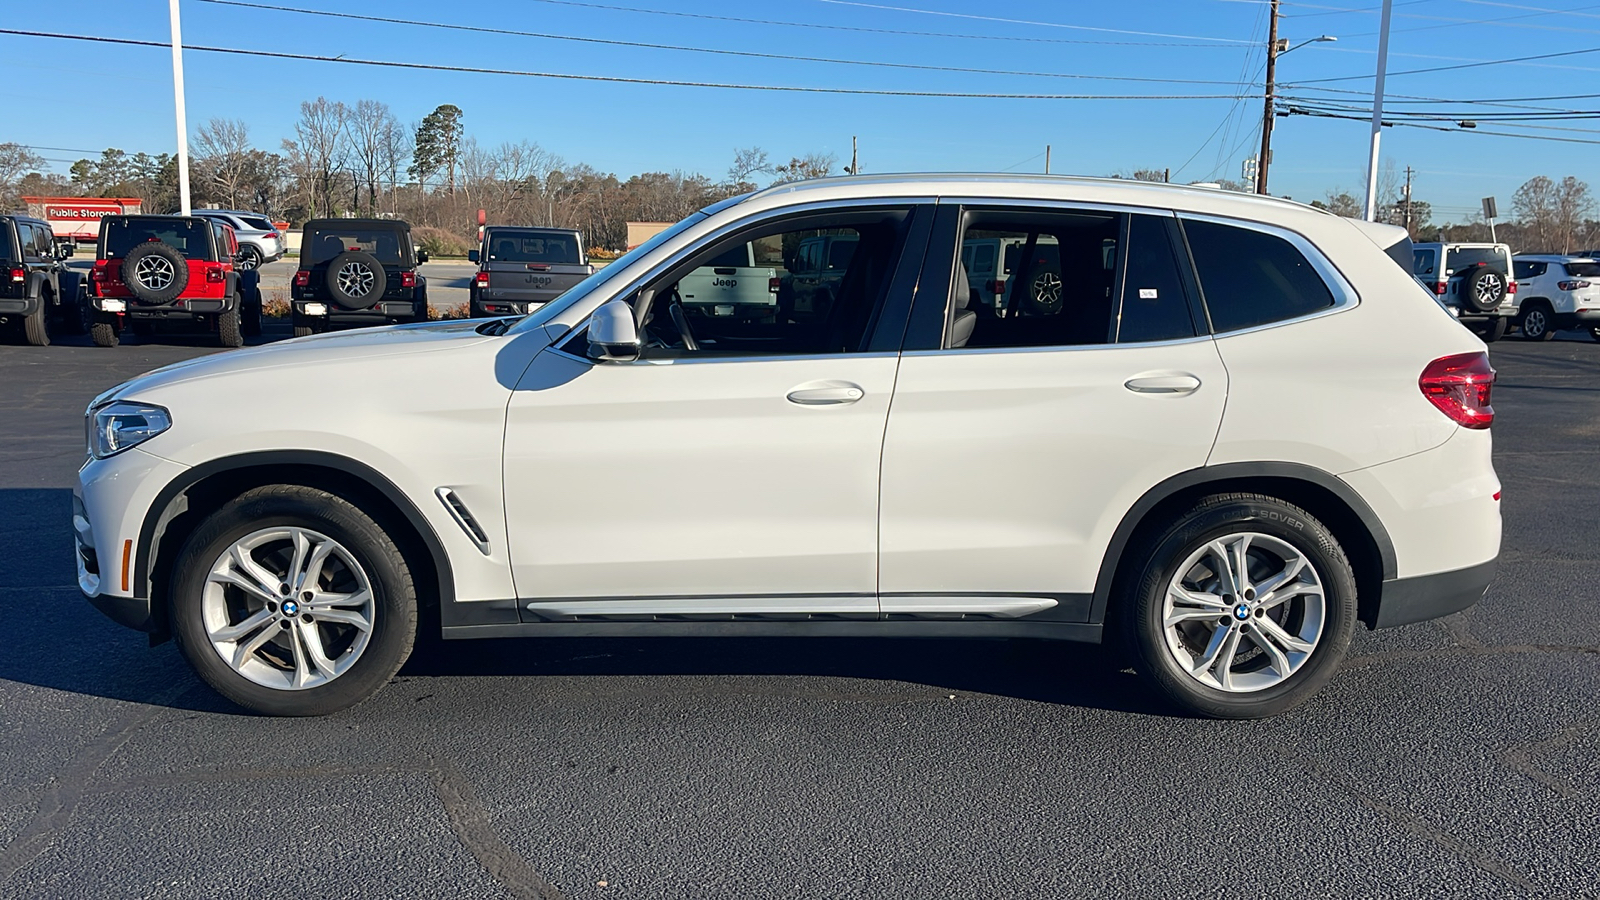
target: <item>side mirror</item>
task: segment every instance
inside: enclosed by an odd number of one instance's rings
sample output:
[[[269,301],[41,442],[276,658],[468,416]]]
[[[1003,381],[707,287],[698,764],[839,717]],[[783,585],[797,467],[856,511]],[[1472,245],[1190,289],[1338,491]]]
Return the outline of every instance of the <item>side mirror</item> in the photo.
[[[635,323],[633,309],[622,301],[611,301],[602,305],[591,318],[588,327],[588,357],[601,361],[630,361],[638,358],[640,351],[640,342]]]
[[[418,264],[420,264],[428,262],[430,257],[427,251],[422,249],[416,249],[416,259]]]
[[[57,243],[57,254],[58,258],[63,259],[69,258],[75,255],[75,241],[64,241]]]
[[[473,249],[468,252],[468,258],[469,262],[476,263],[480,262],[480,254],[479,250]]]

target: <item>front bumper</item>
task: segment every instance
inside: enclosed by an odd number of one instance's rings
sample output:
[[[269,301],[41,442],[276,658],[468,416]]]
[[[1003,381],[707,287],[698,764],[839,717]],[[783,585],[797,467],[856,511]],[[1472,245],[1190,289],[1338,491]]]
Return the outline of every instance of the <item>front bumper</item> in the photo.
[[[72,520],[79,590],[90,603],[118,624],[148,633],[162,628],[152,606],[148,566],[150,550],[142,533],[147,514],[161,490],[188,467],[150,454],[136,447],[103,460],[89,459],[80,470],[78,485],[74,488]]]
[[[1404,625],[1442,617],[1470,607],[1483,598],[1496,572],[1497,558],[1484,563],[1459,570],[1387,581],[1383,584],[1379,607],[1372,627],[1379,629]]]

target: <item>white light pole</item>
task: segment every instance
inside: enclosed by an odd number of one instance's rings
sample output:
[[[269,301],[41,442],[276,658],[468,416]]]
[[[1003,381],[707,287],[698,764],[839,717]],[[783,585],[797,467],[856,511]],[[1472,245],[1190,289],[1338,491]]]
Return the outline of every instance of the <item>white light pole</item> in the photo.
[[[186,117],[182,57],[182,47],[179,0],[169,0],[173,75],[177,142],[177,166],[181,215],[188,216],[191,212]]]
[[[1369,221],[1377,221],[1377,185],[1387,61],[1392,5],[1392,0],[1383,0],[1375,84],[1369,160],[1364,218]]]

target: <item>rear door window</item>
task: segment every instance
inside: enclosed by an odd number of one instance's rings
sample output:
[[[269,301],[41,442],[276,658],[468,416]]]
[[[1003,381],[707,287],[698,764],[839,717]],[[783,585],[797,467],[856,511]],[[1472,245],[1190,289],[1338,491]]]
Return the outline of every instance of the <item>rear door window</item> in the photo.
[[[1175,224],[1170,217],[1136,215],[1131,218],[1128,241],[1127,268],[1124,278],[1117,336],[1117,343],[1129,343],[1181,339],[1195,336],[1197,331],[1173,238]]]
[[[1547,269],[1547,264],[1541,262],[1527,261],[1514,261],[1513,266],[1514,278],[1518,280],[1532,279],[1544,275]]]
[[[1206,308],[1215,332],[1233,331],[1293,319],[1333,307],[1336,301],[1331,290],[1303,253],[1286,238],[1249,228],[1198,220],[1184,220],[1183,227],[1193,258]]]

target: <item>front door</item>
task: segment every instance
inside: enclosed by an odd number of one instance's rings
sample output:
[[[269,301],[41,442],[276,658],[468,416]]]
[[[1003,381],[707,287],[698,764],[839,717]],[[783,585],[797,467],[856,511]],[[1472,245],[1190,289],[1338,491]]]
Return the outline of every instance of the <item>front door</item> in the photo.
[[[1220,425],[1228,381],[1214,342],[1201,326],[1188,277],[1178,263],[1174,216],[1089,210],[997,208],[964,210],[958,221],[963,241],[1050,247],[1051,254],[1021,252],[1001,309],[983,307],[976,296],[934,297],[935,315],[948,321],[942,343],[926,351],[907,349],[901,364],[884,447],[881,525],[881,591],[885,613],[923,611],[1001,616],[1039,615],[1063,621],[1085,621],[1105,545],[1122,515],[1145,490],[1173,474],[1204,465]],[[1043,305],[1029,288],[1044,270],[1061,275],[1060,296]],[[965,344],[952,343],[957,316],[976,315]],[[920,292],[911,328],[914,334],[931,306]],[[1030,272],[1028,261],[1049,256],[1044,268]],[[977,293],[955,274],[955,291]],[[930,256],[924,277],[940,263]]]
[[[586,359],[583,331],[537,357],[515,389],[508,411],[504,473],[513,575],[525,616],[546,619],[598,616],[789,617],[815,615],[876,617],[878,470],[907,304],[887,301],[910,291],[922,249],[904,254],[914,217],[910,210],[876,210],[823,221],[813,212],[803,221],[778,220],[747,228],[690,251],[678,266],[631,297],[647,343],[638,361],[596,362]],[[802,239],[830,226],[857,232],[866,246],[833,308],[758,321],[682,304],[675,284],[736,242],[749,242],[771,254],[794,253]],[[786,272],[795,260],[775,258],[762,263]],[[892,333],[896,348],[881,345]]]

